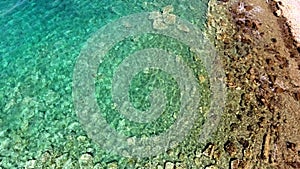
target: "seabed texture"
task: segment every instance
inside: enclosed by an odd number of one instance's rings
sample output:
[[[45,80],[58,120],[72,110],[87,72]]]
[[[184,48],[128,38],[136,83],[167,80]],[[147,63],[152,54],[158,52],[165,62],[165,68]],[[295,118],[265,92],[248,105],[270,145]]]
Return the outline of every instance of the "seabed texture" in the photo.
[[[138,0],[134,1],[118,0],[96,1],[81,1],[77,0],[67,1],[57,0],[53,1],[7,0],[0,3],[0,169],[23,168],[73,168],[116,169],[120,168],[181,169],[189,168],[226,169],[300,168],[300,51],[298,30],[300,14],[289,12],[289,1],[267,0],[228,0],[172,1]],[[155,69],[151,69],[136,76],[133,80],[130,90],[135,107],[146,110],[150,103],[142,94],[148,95],[152,89],[161,86],[171,100],[167,109],[172,113],[164,112],[158,122],[147,125],[139,125],[126,120],[112,109],[106,109],[113,104],[109,95],[112,72],[118,66],[117,61],[109,58],[116,55],[122,58],[136,50],[152,47],[159,47],[173,52],[179,56],[183,56],[183,60],[193,62],[193,71],[201,85],[200,89],[203,93],[200,103],[202,116],[197,119],[190,133],[179,145],[156,156],[147,158],[125,157],[108,152],[93,140],[88,135],[75,111],[74,101],[72,97],[74,68],[81,51],[88,39],[104,26],[124,16],[136,13],[158,11],[158,16],[163,15],[164,21],[155,15],[152,27],[163,30],[169,24],[175,23],[176,15],[197,26],[215,47],[224,70],[226,91],[226,103],[220,120],[215,131],[205,142],[197,143],[205,120],[205,116],[210,108],[210,88],[209,76],[201,61],[189,60],[194,54],[191,49],[175,40],[157,35],[132,36],[117,44],[106,57],[105,65],[95,74],[97,98],[100,107],[106,110],[103,115],[113,128],[126,135],[144,137],[166,131],[176,120],[178,110],[180,93],[176,88],[176,82],[165,73]],[[180,30],[187,33],[190,31],[187,27],[181,26]],[[153,81],[144,86],[146,80]],[[131,24],[124,23],[129,29]],[[293,0],[296,5],[300,1]]]

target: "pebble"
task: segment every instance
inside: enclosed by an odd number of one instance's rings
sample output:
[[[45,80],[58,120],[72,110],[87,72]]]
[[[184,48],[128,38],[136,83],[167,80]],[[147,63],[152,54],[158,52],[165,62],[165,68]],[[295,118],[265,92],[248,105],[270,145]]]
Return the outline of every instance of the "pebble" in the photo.
[[[50,160],[51,156],[50,152],[48,151],[44,152],[41,156],[40,162],[41,161],[43,163],[45,163]]]
[[[182,31],[185,32],[189,33],[188,32],[190,31],[188,27],[184,25],[178,25],[177,28]]]
[[[205,78],[203,75],[199,75],[198,78],[201,84],[205,82],[206,79]]]
[[[3,150],[9,147],[12,140],[8,138],[5,138],[5,140],[1,140],[0,146],[0,150]]]
[[[186,169],[187,167],[184,163],[176,162],[175,167],[177,169]]]
[[[276,10],[274,13],[275,16],[280,17],[282,13],[282,11],[280,10]]]
[[[168,14],[174,11],[174,9],[172,5],[169,5],[163,8],[163,14]]]
[[[77,138],[77,142],[78,141],[82,142],[86,140],[88,138],[85,136],[78,136]]]
[[[68,154],[66,153],[60,156],[55,159],[55,164],[58,166],[63,166],[63,164],[65,164],[68,160]]]
[[[101,163],[97,163],[93,168],[94,169],[103,169],[104,168],[102,164]]]
[[[168,28],[168,27],[163,21],[161,18],[157,18],[159,19],[155,19],[153,22],[153,28],[157,30],[163,30]]]
[[[210,166],[206,166],[205,169],[216,169],[218,168],[214,165],[208,165]]]
[[[212,158],[213,154],[214,154],[215,146],[214,144],[208,143],[210,144],[206,145],[206,147],[203,151],[203,155],[208,156],[206,157]]]
[[[199,157],[200,158],[202,154],[201,150],[199,149],[198,148],[195,152],[195,157]]]
[[[268,157],[269,157],[270,145],[270,140],[271,138],[270,133],[268,130],[264,137],[263,142],[262,157],[263,159],[267,161]]]
[[[108,164],[108,169],[118,169],[118,165],[117,162],[113,162]]]
[[[249,161],[245,160],[237,159],[232,159],[230,163],[230,168],[233,169],[248,169],[250,168]]]
[[[68,159],[64,164],[62,168],[64,169],[68,169],[74,167],[72,166],[73,162],[72,159]]]
[[[168,25],[171,25],[176,23],[176,15],[170,13],[174,11],[173,6],[169,5],[165,7],[164,8],[162,13],[158,11],[152,12],[151,13],[150,12],[149,19],[153,20],[153,25],[152,25],[154,29],[159,30],[163,30],[168,28]]]
[[[174,165],[175,167],[174,163],[170,162],[166,162],[165,165],[164,169],[174,169]]]
[[[239,167],[240,160],[238,159],[234,159],[232,160],[231,160],[230,164],[230,168],[233,169],[238,169]]]
[[[83,153],[79,159],[79,164],[82,164],[80,165],[85,164],[92,162],[93,158],[92,155],[91,155],[87,153],[84,154]]]
[[[172,14],[163,14],[164,23],[169,24],[175,24],[176,20],[176,15]]]
[[[194,161],[197,167],[198,165],[198,167],[202,164],[201,159],[201,158],[196,157],[195,156]]]
[[[36,162],[36,160],[31,160],[27,161],[25,165],[25,169],[31,169],[35,168]]]
[[[5,137],[6,131],[8,130],[0,130],[0,137]],[[1,122],[3,120],[0,120],[0,124]]]

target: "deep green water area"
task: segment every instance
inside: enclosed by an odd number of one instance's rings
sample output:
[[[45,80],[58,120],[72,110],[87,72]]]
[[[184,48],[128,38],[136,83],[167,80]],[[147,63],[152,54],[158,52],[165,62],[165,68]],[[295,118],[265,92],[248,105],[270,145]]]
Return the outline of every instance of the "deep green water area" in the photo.
[[[0,168],[130,168],[162,166],[171,163],[175,165],[182,165],[190,168],[196,165],[193,159],[204,146],[196,141],[204,121],[204,116],[209,107],[210,101],[209,77],[201,60],[193,60],[194,54],[188,46],[173,38],[155,34],[146,34],[127,38],[115,45],[105,57],[98,70],[95,83],[95,89],[97,100],[103,116],[112,128],[126,136],[142,138],[160,134],[166,131],[177,120],[180,107],[180,93],[177,81],[166,72],[153,68],[138,74],[132,79],[129,92],[131,102],[136,109],[145,110],[152,106],[148,97],[154,88],[161,88],[167,99],[167,104],[161,115],[156,121],[149,123],[138,123],[128,120],[113,108],[113,102],[111,94],[111,86],[114,71],[125,58],[136,51],[148,48],[159,48],[173,53],[178,56],[190,66],[196,80],[199,81],[201,94],[199,115],[189,135],[176,147],[154,157],[142,158],[131,158],[111,153],[91,139],[82,125],[75,111],[72,95],[73,71],[81,51],[88,39],[102,27],[127,15],[145,12],[160,11],[170,4],[174,9],[173,14],[197,26],[200,30],[205,31],[205,24],[208,0],[86,0],[56,0],[52,1],[38,0],[2,0],[0,4]]]

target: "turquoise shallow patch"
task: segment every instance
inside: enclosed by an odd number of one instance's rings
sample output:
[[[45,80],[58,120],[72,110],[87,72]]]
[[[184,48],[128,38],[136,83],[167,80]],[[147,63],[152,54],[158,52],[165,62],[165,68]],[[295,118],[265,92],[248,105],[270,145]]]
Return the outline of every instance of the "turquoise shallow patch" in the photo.
[[[158,165],[167,159],[175,162],[179,156],[175,155],[163,154],[153,159],[136,160],[110,154],[88,137],[74,110],[72,95],[73,70],[81,50],[88,38],[104,26],[124,16],[142,12],[161,11],[167,5],[173,5],[175,15],[197,26],[200,30],[204,30],[204,26],[208,0],[176,1],[159,1],[151,0],[145,1],[139,0],[134,2],[119,0],[97,1],[85,1],[75,0],[67,1],[57,0],[53,1],[8,0],[0,2],[0,117],[0,167],[7,168],[18,168],[30,165],[35,161],[35,167],[41,167],[46,168],[52,166],[58,167],[67,166],[71,168],[85,165],[89,167],[98,166],[105,167],[117,164],[120,168],[139,166],[152,162]],[[158,47],[179,56],[192,67],[195,78],[209,79],[208,74],[202,62],[193,60],[194,54],[189,47],[169,37],[152,34],[147,34],[128,38],[120,42],[106,55],[107,59],[99,68],[97,75],[98,79],[95,83],[98,104],[104,109],[103,115],[111,126],[125,135],[138,137],[156,135],[167,130],[176,119],[180,102],[178,102],[179,92],[176,82],[165,72],[153,69],[146,73],[142,72],[132,80],[130,91],[130,99],[137,109],[145,110],[150,106],[147,95],[152,89],[161,87],[167,95],[168,101],[167,109],[157,121],[149,124],[137,124],[125,119],[117,112],[111,110],[112,102],[109,93],[113,72],[122,60],[135,51],[152,47]],[[209,108],[210,83],[207,79],[200,87],[202,98],[199,102],[202,108],[199,112],[203,112],[196,123],[191,135],[173,151],[180,152],[185,157],[193,156],[191,152],[202,146],[195,143],[197,130],[205,121],[204,116]],[[92,153],[92,159],[86,163],[80,162],[81,156]],[[150,81],[148,85],[142,85],[148,80]]]
[[[127,157],[137,157],[141,158],[155,156],[168,150],[174,148],[188,136],[195,123],[204,121],[199,118],[199,113],[206,114],[206,122],[203,127],[197,128],[201,131],[194,141],[199,143],[203,142],[211,137],[212,132],[217,126],[222,109],[224,105],[224,98],[225,94],[222,67],[214,49],[196,26],[171,14],[165,13],[166,10],[172,10],[169,5],[162,12],[140,13],[127,16],[113,22],[103,27],[89,39],[83,48],[78,59],[74,70],[73,87],[74,105],[79,118],[89,136],[102,147],[109,152]],[[137,110],[132,104],[129,98],[130,85],[137,74],[152,67],[160,69],[172,75],[176,80],[180,88],[180,111],[179,116],[169,128],[165,132],[149,136],[142,135],[142,137],[134,135],[127,136],[112,127],[106,117],[110,116],[105,108],[111,107],[119,113],[123,115],[132,122],[145,123],[150,124],[161,115],[161,111],[165,110],[166,100],[160,90],[154,89],[151,95],[151,111],[146,110],[144,111]],[[140,49],[124,59],[122,59],[122,53],[108,58],[105,56],[117,44],[133,36],[139,36],[142,34],[154,34],[172,38],[165,43],[173,43],[171,39],[175,39],[189,47],[189,54],[196,53],[187,59],[179,55],[172,55],[170,51],[161,46],[144,49]],[[112,70],[113,64],[109,63],[107,69],[103,72],[105,78],[105,71],[113,75],[113,81],[101,85],[109,87],[106,95],[111,93],[114,102],[109,102],[110,99],[101,98],[104,102],[111,104],[101,109],[95,97],[95,81],[102,78],[102,74],[98,74],[98,68],[107,65],[106,60],[115,60],[117,64],[117,70]],[[210,107],[200,107],[198,102],[202,100],[199,84],[209,81],[212,92]],[[209,75],[209,80],[202,74],[197,74],[195,77],[194,65],[188,62],[190,60],[196,63],[202,62]],[[112,118],[119,125],[125,126],[124,118],[119,124],[117,118]],[[161,19],[164,19],[165,15],[170,18],[163,24]],[[204,95],[210,90],[204,89]],[[208,104],[207,100],[202,102]]]
[[[164,72],[159,70],[153,69],[146,71],[148,73],[142,72],[132,79],[131,87],[129,92],[132,103],[137,109],[145,110],[151,106],[149,99],[151,91],[156,88],[161,88],[167,96],[168,103],[166,109],[162,111],[161,117],[152,123],[143,124],[135,123],[127,119],[116,110],[112,109],[113,105],[114,105],[111,96],[113,71],[117,68],[124,58],[136,51],[148,48],[154,48],[154,47],[163,49],[167,51],[171,51],[175,54],[183,58],[193,70],[195,79],[202,75],[206,79],[208,79],[204,65],[200,62],[195,62],[193,58],[195,54],[191,53],[189,47],[174,39],[161,35],[147,34],[141,36],[128,38],[115,46],[106,56],[104,60],[99,67],[98,76],[96,83],[96,95],[101,109],[104,110],[103,115],[110,124],[116,129],[128,136],[149,136],[161,133],[169,128],[174,122],[176,116],[178,116],[180,105],[180,93],[178,85],[173,77]],[[208,84],[208,80],[201,84],[200,93],[198,94],[202,95],[202,100],[199,101],[202,107],[209,104],[209,97],[210,93]],[[126,123],[120,127],[119,122]]]

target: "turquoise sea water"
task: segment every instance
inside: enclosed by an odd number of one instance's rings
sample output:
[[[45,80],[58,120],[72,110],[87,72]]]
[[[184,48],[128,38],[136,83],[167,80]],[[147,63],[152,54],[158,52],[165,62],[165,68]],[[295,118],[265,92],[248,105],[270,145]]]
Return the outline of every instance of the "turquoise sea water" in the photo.
[[[196,122],[190,136],[176,147],[154,157],[144,158],[130,158],[111,153],[87,136],[87,132],[83,127],[75,111],[72,93],[73,71],[81,51],[88,39],[102,27],[127,15],[144,12],[161,11],[165,7],[169,5],[173,6],[175,15],[197,26],[201,30],[205,30],[205,22],[208,0],[178,0],[174,1],[138,0],[98,0],[86,1],[80,0],[61,1],[5,0],[0,2],[0,168],[20,168],[24,167],[43,168],[128,168],[163,166],[171,164],[189,167],[196,166],[194,158],[203,145],[197,144],[193,135],[197,135],[199,125],[203,124],[202,115]],[[156,121],[148,124],[131,122],[112,108],[113,102],[110,95],[113,72],[124,58],[131,53],[146,48],[158,47],[181,56],[191,67],[196,79],[207,79],[208,77],[202,62],[193,60],[193,52],[185,45],[174,39],[159,35],[150,34],[129,37],[120,42],[107,54],[103,63],[99,68],[95,85],[97,101],[102,110],[102,115],[113,128],[127,136],[146,137],[159,134],[167,130],[175,121],[180,108],[180,93],[177,82],[167,73],[154,68],[140,73],[133,79],[129,90],[130,100],[136,109],[146,110],[152,105],[148,96],[154,88],[162,88],[168,101],[165,109]],[[204,109],[198,112],[204,114],[209,104],[209,82],[206,80],[201,86],[202,98],[199,104]]]

